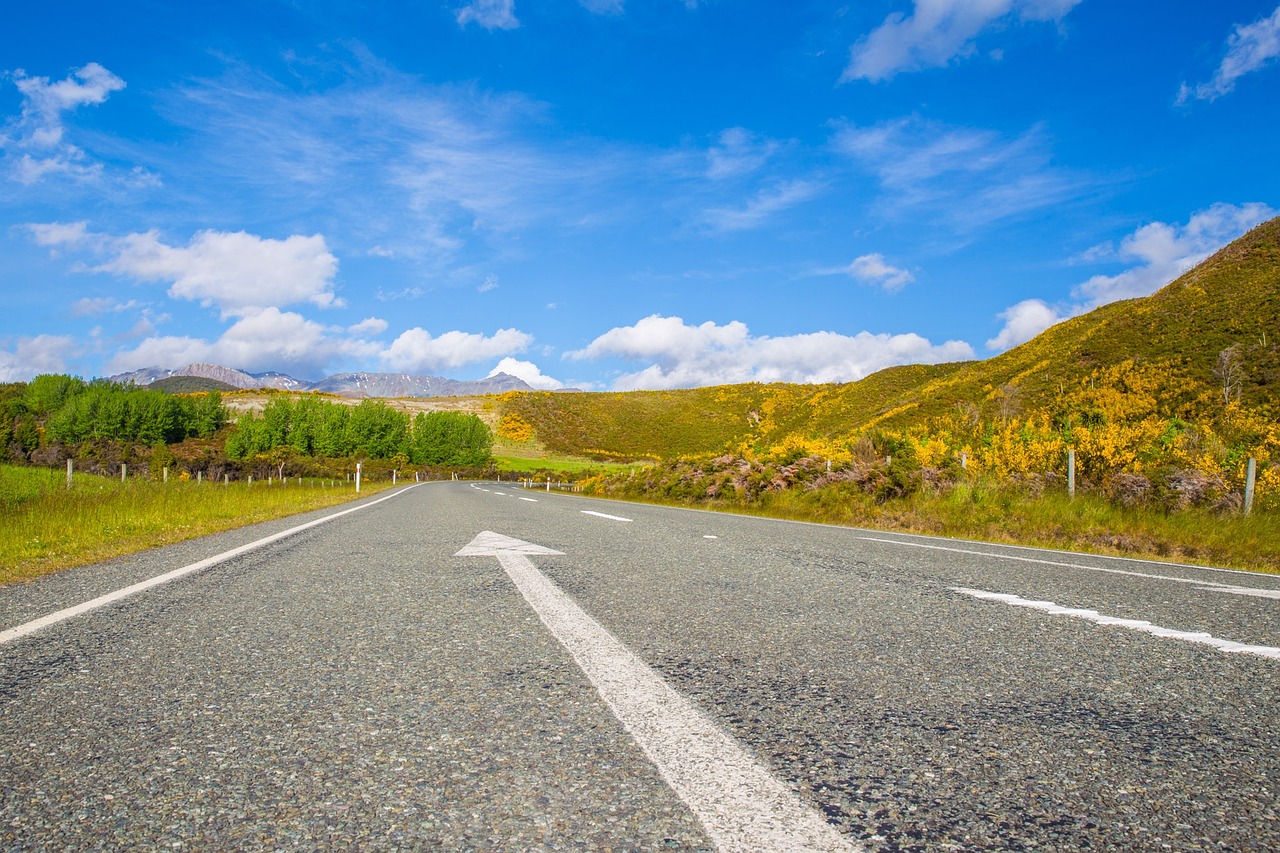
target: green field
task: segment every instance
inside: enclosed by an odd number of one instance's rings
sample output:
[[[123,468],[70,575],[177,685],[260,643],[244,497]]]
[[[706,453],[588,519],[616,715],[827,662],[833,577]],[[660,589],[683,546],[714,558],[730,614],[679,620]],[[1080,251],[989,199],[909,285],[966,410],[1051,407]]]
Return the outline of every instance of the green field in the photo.
[[[229,484],[172,480],[168,483],[139,479],[130,481],[77,474],[69,491],[64,471],[0,465],[0,584],[29,579],[64,568],[96,562],[229,529],[343,503],[356,497],[354,485],[341,481],[304,480],[301,486],[295,480],[287,486],[262,482]],[[362,497],[390,487],[388,482],[362,484]]]

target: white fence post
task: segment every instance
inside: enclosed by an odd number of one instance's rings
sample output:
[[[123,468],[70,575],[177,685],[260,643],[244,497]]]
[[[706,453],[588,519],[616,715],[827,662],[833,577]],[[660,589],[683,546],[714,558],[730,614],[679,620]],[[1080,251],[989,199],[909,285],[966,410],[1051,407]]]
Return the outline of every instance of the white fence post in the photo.
[[[66,482],[68,491],[72,488],[73,472],[73,462],[70,458],[67,460],[66,475]]]
[[[361,488],[361,463],[357,463],[356,469],[355,480],[355,489],[358,494]]]
[[[1068,491],[1069,497],[1074,498],[1076,489],[1076,472],[1075,449],[1068,449]]]

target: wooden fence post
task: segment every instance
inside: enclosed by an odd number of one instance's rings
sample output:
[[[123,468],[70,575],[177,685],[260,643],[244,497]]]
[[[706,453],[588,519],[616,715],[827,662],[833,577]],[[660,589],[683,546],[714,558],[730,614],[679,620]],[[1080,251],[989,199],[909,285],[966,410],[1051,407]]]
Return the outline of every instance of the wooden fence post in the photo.
[[[1245,515],[1251,514],[1254,498],[1256,479],[1256,458],[1248,458],[1243,510]]]
[[[1076,468],[1075,451],[1073,448],[1068,450],[1068,493],[1070,498],[1074,498],[1076,489]]]
[[[66,482],[68,491],[72,488],[73,472],[73,460],[69,458],[67,461],[66,472]]]

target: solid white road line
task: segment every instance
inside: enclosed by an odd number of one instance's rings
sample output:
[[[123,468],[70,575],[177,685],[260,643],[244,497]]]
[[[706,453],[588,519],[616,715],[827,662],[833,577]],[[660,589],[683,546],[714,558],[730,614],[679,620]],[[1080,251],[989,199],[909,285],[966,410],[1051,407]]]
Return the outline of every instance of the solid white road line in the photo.
[[[1247,654],[1280,660],[1280,648],[1267,646],[1253,645],[1217,638],[1205,632],[1189,632],[1157,626],[1147,621],[1105,616],[1094,610],[1064,607],[1051,602],[1026,599],[1019,596],[951,586],[952,591],[963,593],[980,599],[996,601],[1015,606],[1039,610],[1052,615],[1067,616],[1086,620],[1096,624],[1122,627],[1150,634],[1157,637],[1182,640],[1211,646],[1223,652]]]
[[[462,556],[494,555],[547,628],[564,645],[614,713],[676,793],[697,816],[719,851],[854,851],[862,849],[838,832],[724,732],[546,578],[531,562],[527,553],[559,553],[487,532],[458,554]]]
[[[1197,579],[1092,566],[1082,564],[1040,559],[986,551],[956,548],[907,541],[861,536],[861,540],[932,550],[1020,562],[1085,570],[1094,572],[1159,580],[1195,586],[1202,591],[1218,592],[1280,599],[1280,591],[1257,589]]]
[[[195,563],[151,578],[72,607],[66,608],[40,618],[0,632],[0,645],[7,643],[68,619],[78,616],[146,590],[187,575],[192,574],[337,518],[366,509],[418,487],[414,485],[356,507],[341,511],[280,532]]]
[[[594,511],[585,510],[581,510],[580,513],[607,519],[622,522],[631,522],[632,519],[616,516]]]

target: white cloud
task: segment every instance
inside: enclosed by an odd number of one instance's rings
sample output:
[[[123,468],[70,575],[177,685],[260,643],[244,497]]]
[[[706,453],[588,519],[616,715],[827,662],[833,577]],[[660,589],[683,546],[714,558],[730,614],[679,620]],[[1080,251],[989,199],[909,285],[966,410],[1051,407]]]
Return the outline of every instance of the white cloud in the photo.
[[[378,318],[370,317],[348,327],[347,331],[354,335],[366,335],[375,337],[385,332],[389,325],[385,320]]]
[[[616,390],[659,389],[753,382],[788,382],[813,383],[854,381],[884,367],[908,363],[932,363],[973,358],[973,349],[963,341],[951,341],[936,346],[916,334],[892,335],[863,332],[853,336],[822,332],[781,337],[754,337],[743,323],[734,321],[722,326],[709,321],[697,326],[686,325],[681,318],[652,315],[629,327],[618,327],[596,338],[585,348],[565,355],[575,360],[609,358],[654,362],[638,371],[620,376],[613,382]]]
[[[453,331],[434,337],[424,329],[414,328],[403,333],[387,348],[379,354],[380,359],[396,370],[411,372],[426,370],[455,368],[468,364],[500,357],[525,350],[532,343],[533,337],[516,329],[499,329],[493,336]]]
[[[246,370],[273,369],[313,376],[322,372],[338,356],[370,357],[377,352],[377,347],[362,340],[343,335],[341,331],[311,321],[294,312],[284,312],[274,307],[252,312],[240,318],[213,341],[187,336],[164,336],[147,338],[133,349],[117,353],[109,362],[111,372],[123,372],[150,366],[173,367],[193,362],[210,362]]]
[[[703,211],[702,222],[714,232],[728,232],[754,229],[762,226],[776,215],[804,202],[818,194],[822,189],[820,184],[804,180],[795,180],[782,183],[774,187],[759,192],[742,208],[715,208]]]
[[[459,26],[464,27],[469,23],[474,23],[486,29],[514,29],[520,26],[514,10],[514,0],[475,0],[458,10],[455,17]]]
[[[849,265],[846,271],[852,278],[861,282],[878,285],[888,292],[895,292],[914,281],[914,275],[908,270],[892,266],[886,262],[882,254],[874,253],[858,257]]]
[[[305,236],[293,235],[283,240],[263,238],[243,232],[199,231],[186,246],[176,247],[163,243],[155,231],[136,233],[117,238],[89,232],[83,223],[53,223],[28,226],[38,244],[53,248],[84,248],[110,257],[93,270],[116,273],[144,282],[169,282],[168,295],[173,298],[196,301],[205,306],[217,306],[224,317],[247,316],[267,307],[309,302],[320,307],[341,306],[343,302],[335,297],[333,280],[338,268],[338,259],[329,252],[322,235]]]
[[[509,357],[505,357],[488,373],[489,378],[501,373],[519,378],[533,388],[540,390],[558,390],[565,387],[564,383],[542,373],[541,369],[534,363]]]
[[[908,117],[869,127],[839,126],[832,137],[830,145],[876,175],[890,200],[891,209],[935,208],[955,224],[972,228],[1062,203],[1078,193],[1088,182],[1052,166],[1050,149],[1040,126],[1012,138],[986,129],[959,127]]]
[[[1180,106],[1192,98],[1211,101],[1233,91],[1237,82],[1241,77],[1259,70],[1280,56],[1280,5],[1270,16],[1248,25],[1239,25],[1227,40],[1226,53],[1212,79],[1193,88],[1183,85],[1176,100]]]
[[[16,341],[12,350],[0,348],[0,382],[25,382],[39,374],[67,372],[67,360],[79,353],[80,345],[76,339],[70,336],[41,334],[34,337],[21,337]]]
[[[1117,274],[1093,276],[1073,290],[1073,294],[1090,308],[1122,299],[1150,295],[1200,262],[1222,245],[1240,236],[1250,228],[1276,215],[1274,210],[1262,203],[1251,203],[1239,206],[1220,203],[1193,215],[1184,226],[1156,222],[1143,226],[1122,240],[1118,250],[1118,258],[1139,263]]]
[[[1092,248],[1079,257],[1096,261],[1111,258],[1136,264],[1114,275],[1095,275],[1072,289],[1073,304],[1053,307],[1038,299],[1023,300],[997,315],[1005,323],[998,334],[985,343],[989,350],[1002,351],[1025,342],[1056,323],[1118,300],[1149,296],[1198,264],[1223,245],[1239,237],[1251,228],[1277,215],[1268,205],[1260,203],[1237,205],[1218,203],[1191,216],[1185,226],[1154,222],[1140,227],[1121,241],[1117,249],[1106,243]]]
[[[483,293],[491,292],[499,287],[497,276],[492,275],[488,275],[477,289],[478,292]]]
[[[850,61],[841,78],[841,82],[863,79],[873,82],[887,80],[899,73],[945,66],[954,59],[968,57],[977,52],[976,38],[985,30],[1012,23],[1058,21],[1082,0],[915,0],[912,14],[891,13],[879,27],[855,44],[851,50]]]
[[[81,107],[104,103],[111,93],[124,89],[125,82],[99,64],[92,62],[72,72],[64,80],[52,81],[46,77],[30,77],[21,68],[9,74],[22,97],[22,111],[17,119],[9,122],[0,138],[14,178],[24,185],[34,184],[51,175],[64,174],[76,180],[87,181],[95,179],[102,174],[102,165],[92,159],[80,148],[66,141],[63,114]]]
[[[139,303],[135,299],[127,302],[122,302],[113,297],[83,297],[71,305],[71,313],[72,317],[86,317],[99,316],[109,313],[117,313],[132,310],[139,307]]]
[[[779,148],[779,144],[774,141],[760,138],[744,128],[734,127],[722,131],[717,138],[717,143],[707,150],[707,178],[718,180],[750,174],[760,169]]]
[[[1039,299],[1026,299],[996,315],[1006,323],[997,336],[987,341],[986,346],[989,350],[1001,352],[1030,340],[1065,318],[1058,311]]]

